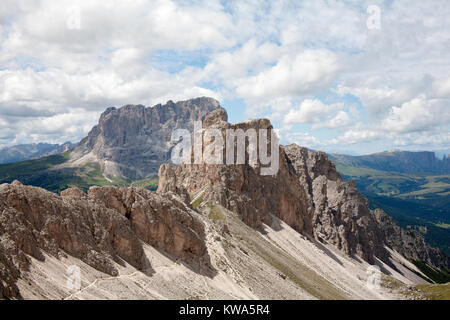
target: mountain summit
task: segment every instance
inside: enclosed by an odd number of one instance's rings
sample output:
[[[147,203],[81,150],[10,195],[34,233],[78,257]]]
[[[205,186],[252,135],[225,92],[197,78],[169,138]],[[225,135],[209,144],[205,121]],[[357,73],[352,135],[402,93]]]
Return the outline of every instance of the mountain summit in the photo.
[[[194,121],[202,121],[208,113],[221,107],[219,102],[213,98],[201,97],[184,101],[175,102],[169,101],[164,105],[159,104],[152,107],[145,107],[141,105],[127,105],[117,109],[113,107],[106,110],[101,116],[99,122],[74,150],[71,155],[70,162],[73,166],[80,166],[90,162],[99,164],[104,177],[121,177],[131,180],[137,180],[149,177],[156,176],[160,165],[169,161],[172,146],[170,141],[173,130],[178,129],[192,130]]]
[[[169,164],[162,165],[159,172],[159,183],[158,192],[175,192],[181,194],[188,194],[190,199],[199,205],[209,208],[217,206],[235,212],[245,223],[254,228],[261,228],[263,224],[271,225],[276,217],[297,231],[319,241],[333,245],[350,256],[358,256],[370,263],[375,263],[378,259],[393,266],[392,256],[386,246],[401,253],[409,259],[425,261],[433,266],[447,268],[450,263],[449,259],[438,250],[430,247],[419,233],[406,232],[399,228],[394,233],[389,230],[396,224],[391,219],[389,224],[383,225],[388,216],[380,210],[374,211],[370,210],[368,200],[360,194],[354,182],[344,182],[337,171],[334,163],[322,152],[314,152],[293,144],[279,147],[279,172],[269,177],[260,175],[261,165],[252,166],[247,164],[236,165],[214,164],[182,164],[176,168]],[[226,112],[215,111],[208,115],[204,123],[204,130],[212,128],[221,130],[224,141],[226,137],[226,131],[240,129],[244,130],[253,129],[257,131],[273,128],[268,119],[256,119],[233,125],[227,122]]]

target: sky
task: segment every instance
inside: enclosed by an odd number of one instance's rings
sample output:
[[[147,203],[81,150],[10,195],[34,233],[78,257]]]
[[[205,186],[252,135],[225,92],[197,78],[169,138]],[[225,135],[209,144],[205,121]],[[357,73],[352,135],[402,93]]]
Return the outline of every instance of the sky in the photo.
[[[450,5],[448,1],[381,0],[241,1],[158,1],[82,0],[78,1],[52,0],[0,0],[0,148],[23,143],[80,141],[97,122],[102,111],[111,106],[119,107],[126,104],[142,104],[146,106],[204,96],[216,97],[227,111],[231,122],[243,121],[249,118],[266,117],[271,120],[283,144],[294,143],[317,150],[354,154],[364,154],[394,149],[413,150],[449,150],[450,143]]]

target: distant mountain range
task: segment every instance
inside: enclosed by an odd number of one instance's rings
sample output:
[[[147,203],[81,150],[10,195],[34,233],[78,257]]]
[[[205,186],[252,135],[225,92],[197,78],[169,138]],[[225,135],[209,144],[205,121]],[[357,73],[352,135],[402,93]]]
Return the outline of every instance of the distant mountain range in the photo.
[[[354,167],[363,167],[377,170],[404,173],[416,173],[439,174],[450,174],[450,157],[445,157],[442,159],[437,158],[434,152],[415,152],[395,150],[396,151],[389,151],[367,155],[359,156],[355,156],[339,154],[329,154],[330,159],[338,163]]]
[[[10,163],[40,158],[43,157],[63,153],[72,149],[77,145],[70,142],[66,142],[61,144],[38,143],[17,145],[9,147],[5,147],[0,149],[0,164]]]

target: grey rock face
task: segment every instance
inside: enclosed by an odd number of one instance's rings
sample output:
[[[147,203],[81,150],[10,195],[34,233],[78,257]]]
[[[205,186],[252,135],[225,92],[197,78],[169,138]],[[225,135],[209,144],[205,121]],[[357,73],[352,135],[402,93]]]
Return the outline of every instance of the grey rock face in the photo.
[[[434,266],[441,267],[450,267],[450,258],[437,249],[432,247],[426,242],[424,237],[419,232],[411,230],[404,230],[397,225],[393,218],[387,215],[383,210],[378,209],[373,212],[380,226],[388,246],[394,249],[405,257],[411,260],[424,261]]]
[[[0,298],[21,298],[16,282],[23,272],[27,272],[31,262],[29,256],[42,261],[46,260],[44,253],[58,258],[67,254],[78,258],[99,271],[115,276],[119,273],[112,261],[119,263],[123,260],[147,274],[151,274],[153,270],[143,251],[142,242],[152,245],[195,267],[209,264],[205,243],[204,225],[190,208],[175,195],[168,194],[163,197],[153,192],[144,189],[105,187],[92,187],[87,194],[75,189],[68,189],[60,196],[36,187],[24,186],[17,182],[13,184],[0,184]]]
[[[275,215],[298,231],[315,238],[328,241],[350,255],[357,254],[370,262],[375,255],[387,261],[387,253],[384,249],[381,235],[377,233],[377,224],[368,207],[367,200],[360,195],[353,184],[342,181],[333,164],[329,161],[324,153],[311,152],[295,145],[280,147],[279,160],[280,168],[275,176],[263,176],[259,174],[260,165],[233,165],[183,164],[176,168],[169,165],[161,166],[158,192],[164,193],[170,191],[181,193],[186,192],[193,198],[200,192],[203,201],[217,203],[239,214],[245,223],[257,229],[263,222],[270,223],[271,215]],[[256,119],[233,125],[226,122],[226,115],[222,112],[216,111],[207,116],[204,128],[229,129],[272,129],[270,121],[266,119]]]
[[[311,213],[314,236],[319,240],[325,240],[333,244],[350,255],[357,254],[371,263],[374,255],[387,262],[388,255],[384,247],[384,242],[376,220],[369,209],[367,200],[358,191],[354,183],[350,182],[343,182],[334,165],[323,152],[314,152],[296,145],[290,145],[283,148],[294,170],[313,205]]]
[[[170,162],[170,154],[173,146],[170,141],[173,130],[178,129],[186,129],[192,131],[194,121],[203,121],[208,113],[220,107],[219,102],[211,98],[203,97],[175,103],[171,101],[164,105],[159,104],[153,107],[145,107],[141,105],[127,105],[119,109],[109,107],[101,116],[98,125],[94,127],[86,138],[82,140],[71,156],[71,161],[76,161],[84,158],[97,160],[106,174],[112,176],[117,175],[134,180],[149,177],[156,175],[161,164]]]
[[[294,145],[284,147],[280,146],[279,158],[280,168],[275,176],[263,176],[259,174],[260,164],[255,165],[195,164],[182,164],[176,168],[168,164],[162,165],[159,172],[159,180],[158,193],[175,192],[197,204],[201,202],[209,205],[217,203],[238,214],[245,223],[257,229],[264,223],[270,224],[272,215],[276,216],[298,231],[310,237],[330,243],[350,256],[356,255],[373,264],[376,257],[391,265],[386,245],[396,249],[405,245],[405,249],[398,249],[407,257],[417,257],[438,267],[449,266],[449,261],[442,258],[439,250],[431,249],[423,240],[413,246],[409,246],[406,232],[402,230],[391,220],[384,224],[377,215],[369,209],[368,200],[360,194],[353,182],[344,182],[336,170],[334,163],[330,161],[325,153],[313,151]],[[205,128],[214,128],[222,130],[239,128],[245,130],[252,128],[256,130],[273,128],[268,119],[257,119],[233,125],[226,122],[226,112],[214,111],[205,120]]]
[[[288,164],[285,158],[281,155],[279,172],[275,177],[260,175],[261,164],[249,165],[233,165],[183,164],[176,168],[168,164],[162,165],[159,172],[159,180],[158,193],[175,192],[182,194],[188,194],[191,199],[200,191],[202,201],[214,204],[218,203],[224,207],[239,214],[244,222],[250,226],[257,228],[264,222],[270,224],[272,214],[285,221],[298,231],[311,231],[310,220],[308,213],[308,200],[300,183],[288,168]],[[245,131],[249,129],[255,129],[257,137],[260,129],[273,129],[269,119],[255,119],[233,125],[226,121],[226,113],[222,111],[214,111],[205,119],[204,128],[212,128],[221,130],[225,140],[225,129],[241,129]],[[203,149],[207,147],[208,143],[204,142]]]
[[[302,184],[308,186],[312,193],[315,206],[315,211],[313,221],[316,236],[322,237],[339,246],[350,247],[350,252],[358,251],[365,247],[373,247],[373,251],[377,257],[381,258],[387,254],[383,248],[384,244],[395,250],[408,259],[424,261],[436,267],[450,267],[450,258],[437,249],[430,246],[421,234],[415,231],[408,231],[399,227],[393,218],[389,216],[382,210],[378,209],[373,211],[369,210],[367,199],[360,194],[353,182],[343,182],[336,170],[334,163],[328,160],[327,155],[321,152],[313,152],[295,145],[285,146],[285,151],[293,161],[294,167],[301,178]],[[335,230],[343,230],[349,234],[345,237]]]

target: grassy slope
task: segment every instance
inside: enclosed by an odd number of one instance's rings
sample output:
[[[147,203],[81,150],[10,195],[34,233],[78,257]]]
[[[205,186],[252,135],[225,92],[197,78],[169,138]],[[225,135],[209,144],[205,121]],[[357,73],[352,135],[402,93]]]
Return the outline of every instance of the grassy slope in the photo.
[[[30,160],[0,165],[0,181],[12,181],[17,177],[29,175],[33,173],[48,169],[65,162],[69,159],[70,152],[66,152],[61,154],[49,156],[33,160]]]
[[[450,191],[450,175],[437,175],[415,174],[408,174],[382,171],[360,167],[353,167],[340,164],[336,164],[337,170],[344,176],[352,179],[360,183],[365,192],[372,193],[382,196],[393,196],[405,199],[426,200],[432,198],[443,196],[444,198]]]
[[[131,183],[131,186],[136,187],[144,188],[155,191],[157,189],[158,185],[158,177],[154,177],[145,179],[135,181]]]
[[[422,291],[427,298],[431,300],[450,300],[450,283],[446,283],[448,284],[439,284],[427,285],[429,284],[423,285],[418,285],[417,288]]]

